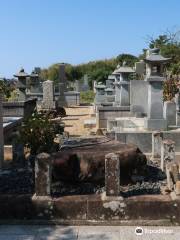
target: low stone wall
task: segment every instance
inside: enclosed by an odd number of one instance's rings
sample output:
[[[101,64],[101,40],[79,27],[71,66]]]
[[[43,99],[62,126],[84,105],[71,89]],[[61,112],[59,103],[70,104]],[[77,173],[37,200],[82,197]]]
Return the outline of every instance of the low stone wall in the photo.
[[[120,225],[123,221],[125,222],[130,221],[132,225],[136,225],[138,221],[142,224],[141,225],[145,224],[158,222],[158,225],[165,224],[180,224],[180,200],[172,200],[169,195],[164,196],[156,195],[151,196],[149,195],[140,196],[123,199],[122,197],[117,198],[111,197],[105,197],[102,195],[67,196],[59,198],[41,197],[26,195],[0,195],[0,220],[11,222],[10,220],[15,221],[20,220],[24,221],[29,220],[38,220],[44,222],[45,220],[64,223],[77,224],[77,220],[81,224],[90,224],[93,222],[97,225],[103,223],[107,225]]]
[[[8,102],[3,102],[3,116],[6,117],[29,117],[33,112],[36,106],[36,99],[30,99],[26,101]]]
[[[80,105],[80,92],[72,91],[67,91],[69,92],[64,92],[65,100],[65,101],[67,105],[67,106],[76,105]],[[39,102],[42,101],[43,97],[43,93],[27,93],[27,97],[30,98],[37,98]],[[58,101],[59,95],[60,97],[59,93],[55,93],[54,96],[56,101]]]

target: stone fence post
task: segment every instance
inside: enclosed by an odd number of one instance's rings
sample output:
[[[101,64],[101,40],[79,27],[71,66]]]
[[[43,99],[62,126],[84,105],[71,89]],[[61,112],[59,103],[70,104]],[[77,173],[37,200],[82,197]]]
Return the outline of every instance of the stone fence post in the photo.
[[[110,153],[105,156],[105,183],[106,195],[109,196],[119,196],[120,192],[120,164],[119,157],[117,154],[113,153]]]
[[[37,196],[46,196],[50,195],[51,191],[51,179],[52,173],[51,175],[52,170],[51,157],[49,154],[45,153],[39,153],[41,154],[37,155],[35,162],[35,192]]]
[[[167,163],[172,162],[175,160],[175,142],[169,139],[165,139],[167,140],[163,140],[161,146],[161,170],[164,171]]]
[[[153,133],[152,131],[152,159],[159,158],[161,157],[161,146],[163,138],[163,136],[162,132],[158,131],[154,131]]]

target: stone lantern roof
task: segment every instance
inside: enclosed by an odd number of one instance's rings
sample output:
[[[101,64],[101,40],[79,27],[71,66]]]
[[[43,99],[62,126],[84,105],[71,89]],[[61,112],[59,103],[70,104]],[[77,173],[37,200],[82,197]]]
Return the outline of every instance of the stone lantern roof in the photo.
[[[37,78],[39,75],[34,69],[30,75],[31,78]]]
[[[115,80],[115,76],[113,75],[109,75],[108,78],[108,80]]]
[[[15,74],[14,77],[21,78],[25,78],[30,76],[25,72],[24,68],[21,68],[19,72],[20,73]]]
[[[152,61],[152,63],[154,62],[159,63],[157,62],[161,63],[165,63],[169,61],[170,59],[171,61],[171,58],[167,58],[163,57],[160,53],[160,49],[159,48],[156,48],[148,50],[149,51],[148,54],[144,60],[146,63],[151,63]]]
[[[112,74],[113,75],[118,75],[122,73],[135,73],[135,71],[132,67],[126,66],[126,62],[123,62],[122,66],[119,66],[119,64]]]

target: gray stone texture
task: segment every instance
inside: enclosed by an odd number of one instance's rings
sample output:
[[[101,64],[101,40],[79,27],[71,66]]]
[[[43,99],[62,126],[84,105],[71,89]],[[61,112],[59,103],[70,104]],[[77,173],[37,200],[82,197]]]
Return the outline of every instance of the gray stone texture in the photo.
[[[43,95],[42,108],[45,109],[53,109],[55,108],[54,93],[54,88],[53,81],[49,80],[48,80],[44,82],[43,83]]]
[[[168,127],[170,125],[176,125],[176,103],[173,101],[168,101],[164,102],[164,119],[166,119]]]
[[[40,153],[42,154],[37,155],[35,163],[35,192],[37,196],[46,196],[50,195],[51,191],[51,170],[52,172],[51,166],[52,168],[51,158],[49,154],[45,153]]]
[[[169,139],[167,139],[162,141],[161,150],[161,170],[164,171],[166,167],[166,164],[174,161],[175,159],[175,142]]]
[[[27,99],[29,100],[18,102],[3,102],[3,113],[4,117],[21,117],[25,118],[31,116],[32,112],[33,113],[36,106],[36,99]]]
[[[161,146],[163,138],[163,134],[161,132],[155,131],[156,132],[152,132],[152,159],[156,158],[160,158],[161,156]]]
[[[105,156],[105,185],[106,195],[109,196],[119,196],[120,192],[120,163],[118,154],[110,153]]]
[[[176,112],[176,126],[180,126],[180,112]]]
[[[63,83],[64,85],[64,89],[66,92],[67,86],[67,81],[65,71],[65,64],[59,64],[59,83]]]
[[[149,82],[148,91],[148,118],[151,119],[163,119],[163,97],[162,82],[160,81],[155,81],[153,82]]]
[[[148,83],[146,81],[140,80],[131,80],[130,83],[130,109],[132,113],[141,113],[145,115],[145,116],[147,115],[148,103],[148,97],[147,99],[148,93]]]
[[[109,120],[120,117],[128,117],[132,116],[131,111],[130,113],[130,108],[129,106],[119,107],[108,106],[106,107],[98,107],[97,110],[97,122],[99,127],[97,128],[107,128],[107,120]]]

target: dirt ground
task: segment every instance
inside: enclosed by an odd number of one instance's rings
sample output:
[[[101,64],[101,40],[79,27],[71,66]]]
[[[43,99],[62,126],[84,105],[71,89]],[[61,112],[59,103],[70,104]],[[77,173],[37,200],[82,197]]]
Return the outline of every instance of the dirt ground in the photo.
[[[66,111],[67,117],[63,118],[63,122],[65,123],[65,131],[69,132],[70,136],[85,136],[90,135],[91,132],[96,132],[96,128],[85,128],[84,125],[84,120],[90,119],[94,119],[96,117],[94,116],[93,115],[93,107],[91,106],[75,106],[77,107],[72,107],[66,108]]]

